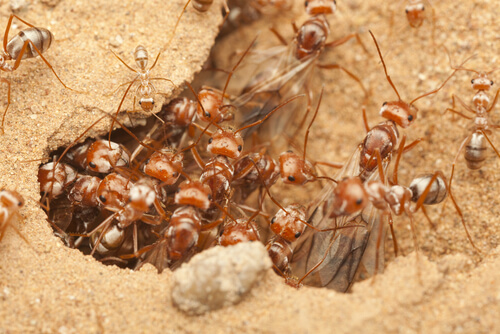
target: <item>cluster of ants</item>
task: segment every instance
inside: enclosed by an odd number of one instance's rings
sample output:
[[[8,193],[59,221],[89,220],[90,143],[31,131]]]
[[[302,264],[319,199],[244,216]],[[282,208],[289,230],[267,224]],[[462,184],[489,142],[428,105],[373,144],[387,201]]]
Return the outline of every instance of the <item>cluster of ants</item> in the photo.
[[[140,45],[134,51],[136,70],[117,56],[122,63],[137,74],[126,89],[115,116],[110,115],[112,123],[108,138],[84,138],[86,131],[70,145],[53,153],[53,161],[42,165],[38,174],[43,205],[56,234],[70,247],[79,249],[103,262],[138,269],[145,263],[153,264],[160,272],[166,268],[174,269],[200,251],[216,245],[227,246],[246,241],[261,241],[265,243],[276,271],[295,287],[304,284],[347,291],[361,268],[373,275],[382,267],[385,230],[389,225],[396,254],[398,247],[392,226],[394,215],[408,214],[413,229],[413,214],[420,209],[428,219],[424,205],[438,204],[449,197],[461,219],[469,241],[475,247],[466,227],[463,215],[451,192],[454,167],[462,151],[469,169],[479,169],[485,162],[488,144],[500,156],[488,135],[499,126],[490,123],[489,114],[497,102],[498,92],[492,102],[487,94],[493,83],[486,73],[466,69],[463,62],[435,89],[407,102],[402,100],[389,74],[375,36],[371,33],[388,82],[396,94],[397,100],[382,103],[380,115],[384,120],[374,127],[369,126],[363,113],[367,135],[353,150],[353,154],[332,177],[318,175],[318,163],[307,160],[306,151],[309,132],[318,112],[323,90],[319,95],[316,109],[306,129],[302,155],[289,150],[273,158],[270,145],[261,138],[282,133],[298,117],[293,101],[306,97],[308,107],[299,128],[303,127],[312,107],[312,93],[305,84],[315,67],[341,70],[357,82],[367,96],[366,90],[358,77],[338,64],[318,64],[323,51],[354,39],[365,49],[357,33],[328,43],[329,29],[328,17],[336,11],[335,0],[311,0],[304,3],[309,18],[298,28],[291,43],[273,30],[284,45],[273,66],[255,76],[237,97],[226,93],[231,77],[245,57],[251,53],[252,43],[229,73],[223,91],[205,86],[198,93],[188,84],[195,100],[186,97],[174,99],[144,125],[128,130],[117,117],[127,93],[136,85],[135,94],[142,109],[149,112],[153,109],[156,90],[149,75],[159,57],[148,70],[148,51]],[[455,95],[449,111],[473,121],[473,128],[461,144],[453,163],[449,181],[440,170],[415,178],[408,187],[398,184],[398,167],[403,154],[416,146],[419,140],[406,145],[406,136],[399,135],[399,128],[409,128],[418,117],[415,102],[438,92],[458,70],[467,70],[478,74],[472,81],[472,89],[477,90],[471,107]],[[6,29],[0,67],[4,71],[14,71],[23,59],[39,55],[57,76],[42,54],[50,45],[53,36],[48,30],[31,26],[6,43],[13,14]],[[279,181],[298,186],[321,179],[325,184],[321,193],[310,203],[296,203],[283,207],[269,190]],[[15,192],[5,190],[0,193],[1,214],[0,239],[13,214],[22,206],[22,200]],[[285,0],[253,0],[236,7],[240,13],[250,9],[264,12],[267,5],[279,10],[289,5]],[[411,0],[405,10],[411,27],[419,27],[425,18],[423,1]],[[195,10],[204,11],[212,4],[211,0],[193,0]],[[229,9],[236,10],[224,2],[227,21],[234,20]],[[467,116],[455,108],[456,101],[472,114]],[[247,139],[253,139],[253,147],[243,147]],[[235,115],[242,115],[240,124],[234,124]],[[10,104],[10,82],[0,79],[9,85],[8,103]],[[264,236],[269,228],[273,232],[269,238]],[[415,246],[418,250],[418,241],[414,230]],[[14,66],[8,65],[7,60],[15,60]],[[112,130],[116,123],[122,130]],[[253,136],[256,131],[261,131],[263,135]],[[276,209],[268,208],[270,200]],[[392,177],[387,176],[392,165]]]

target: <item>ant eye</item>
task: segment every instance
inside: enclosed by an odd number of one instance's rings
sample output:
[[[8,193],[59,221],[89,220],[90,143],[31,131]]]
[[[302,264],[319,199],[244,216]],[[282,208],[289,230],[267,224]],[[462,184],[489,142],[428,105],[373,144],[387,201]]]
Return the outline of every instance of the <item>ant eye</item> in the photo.
[[[493,86],[494,82],[492,81],[490,81],[490,85]]]
[[[205,117],[210,118],[211,116],[212,115],[208,112],[205,112]]]
[[[238,147],[238,151],[241,152],[242,151],[242,147],[240,144]]]
[[[361,199],[356,200],[356,205],[358,205],[358,206],[362,204],[363,200],[364,199],[359,198]]]
[[[96,168],[97,167],[95,163],[93,162],[89,162],[89,166],[92,168]]]
[[[152,101],[152,105],[156,104],[154,103],[156,102]]]
[[[174,177],[176,177],[180,174],[177,172],[173,172],[172,175]]]
[[[107,199],[106,198],[104,195],[100,195],[99,198],[103,203],[105,203]]]
[[[273,217],[271,220],[271,224],[274,224],[276,220],[276,217]]]
[[[176,192],[179,193],[180,193],[181,189],[179,188],[177,188]]]
[[[407,119],[409,119],[407,120],[411,122],[413,120],[413,116],[411,115],[409,115]]]
[[[210,144],[213,142],[213,138],[210,138],[208,141],[209,145]]]
[[[425,10],[425,6],[422,6],[421,9],[423,12]]]
[[[18,202],[17,206],[18,205],[20,207],[24,204],[22,202]]]
[[[212,196],[210,193],[207,197],[209,201],[210,200],[211,201],[212,200]]]
[[[220,234],[218,235],[222,236],[224,232],[224,229],[221,229]]]
[[[288,180],[292,182],[295,182],[295,177],[290,175],[289,177],[288,175]]]
[[[293,153],[293,151],[292,150],[288,150],[287,153]]]
[[[139,101],[139,105],[142,105],[142,101]]]
[[[385,102],[381,105],[384,106],[389,102]]]
[[[301,232],[297,232],[295,235],[295,238],[299,238],[301,234]]]
[[[474,84],[474,81],[476,80],[472,79],[471,82],[471,84]]]
[[[305,7],[307,7],[309,3],[308,1],[305,1]]]
[[[407,9],[405,9],[406,14],[410,13],[409,12],[409,10]]]

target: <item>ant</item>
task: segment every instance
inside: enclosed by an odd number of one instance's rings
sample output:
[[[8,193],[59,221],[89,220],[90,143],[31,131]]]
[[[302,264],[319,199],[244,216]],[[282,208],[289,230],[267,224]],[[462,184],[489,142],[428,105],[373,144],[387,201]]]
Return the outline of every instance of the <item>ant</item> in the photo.
[[[57,74],[51,65],[42,54],[49,49],[54,39],[53,35],[48,29],[36,27],[20,18],[16,14],[11,14],[8,21],[7,26],[5,30],[3,44],[3,49],[0,53],[0,71],[13,72],[20,66],[21,60],[31,58],[40,57],[50,69],[59,81],[66,89],[73,90],[64,83]],[[9,32],[14,18],[29,26],[29,28],[21,30],[20,32],[8,41]],[[1,134],[4,134],[4,123],[7,112],[11,102],[10,93],[11,95],[11,84],[9,80],[1,77],[0,81],[8,85],[7,104],[2,118],[1,129]],[[14,65],[8,63],[9,60],[15,60]]]
[[[500,159],[500,153],[489,137],[492,133],[492,129],[499,129],[500,125],[492,124],[489,116],[491,111],[495,106],[498,100],[500,89],[498,89],[491,104],[490,103],[490,98],[487,93],[494,83],[488,76],[495,70],[488,72],[481,72],[461,67],[456,70],[462,70],[472,72],[478,75],[471,80],[471,87],[477,91],[472,100],[473,107],[467,105],[457,95],[452,95],[453,104],[451,108],[447,108],[444,112],[450,111],[464,118],[473,122],[470,132],[462,142],[457,152],[453,161],[449,185],[450,189],[454,173],[456,164],[463,149],[464,151],[464,156],[468,168],[472,170],[478,170],[483,166],[488,154],[487,149],[488,143]],[[455,109],[455,100],[464,108],[475,116],[468,116]]]
[[[169,79],[159,77],[151,78],[150,73],[156,65],[162,52],[159,51],[152,66],[148,69],[147,67],[149,58],[148,50],[143,45],[138,45],[135,49],[133,54],[137,69],[131,67],[112,50],[110,49],[111,53],[123,64],[130,70],[137,74],[132,81],[122,84],[121,86],[129,84],[128,85],[117,109],[115,116],[116,119],[120,110],[129,91],[134,84],[138,82],[134,98],[134,111],[136,98],[139,98],[139,104],[143,111],[152,113],[155,104],[154,97],[157,93],[157,90],[152,81],[157,80],[164,80],[169,82],[173,85],[175,84]],[[111,140],[111,135],[115,120],[114,118],[110,126],[109,141]],[[160,118],[153,113],[158,119],[163,122]]]
[[[447,196],[451,198],[466,230],[463,214],[454,199],[447,185],[445,175],[440,171],[415,178],[408,188],[398,184],[397,177],[399,161],[404,151],[406,137],[404,136],[398,149],[398,155],[394,169],[392,183],[387,180],[382,163],[380,152],[376,150],[375,156],[378,166],[378,179],[373,178],[364,182],[359,176],[347,177],[340,181],[333,191],[331,204],[329,210],[329,217],[335,220],[336,226],[349,226],[353,227],[344,232],[327,236],[317,236],[312,242],[319,244],[315,252],[307,257],[306,263],[314,264],[299,281],[299,286],[305,279],[307,284],[319,286],[325,286],[341,291],[346,291],[349,287],[361,261],[369,272],[377,273],[379,265],[383,263],[383,251],[379,251],[382,246],[385,228],[384,218],[387,218],[389,225],[393,225],[392,213],[398,216],[405,213],[409,216],[416,251],[418,252],[418,242],[412,215],[426,204],[440,204]],[[367,226],[352,226],[355,223]],[[395,248],[396,254],[398,249],[395,241]],[[411,202],[416,203],[411,207]]]
[[[0,193],[0,241],[2,240],[7,227],[11,227],[24,241],[28,243],[24,236],[20,232],[12,223],[13,220],[16,215],[19,215],[18,210],[24,206],[24,200],[17,192],[8,190],[1,190]]]

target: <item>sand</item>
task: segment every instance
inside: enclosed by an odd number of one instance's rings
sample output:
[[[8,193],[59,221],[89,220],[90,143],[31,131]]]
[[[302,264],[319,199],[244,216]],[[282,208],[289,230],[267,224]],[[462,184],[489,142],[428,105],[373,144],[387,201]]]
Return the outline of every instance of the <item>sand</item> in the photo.
[[[134,1],[61,1],[53,8],[35,0],[18,13],[22,18],[54,32],[56,42],[46,55],[63,81],[74,89],[87,92],[81,95],[63,88],[40,59],[24,61],[16,72],[2,76],[12,81],[12,102],[7,117],[5,134],[0,142],[0,187],[15,189],[25,197],[26,204],[16,225],[28,241],[29,245],[10,230],[0,244],[0,333],[229,332],[467,332],[495,332],[499,327],[500,280],[498,238],[500,230],[499,159],[492,155],[480,171],[468,171],[461,156],[457,166],[454,190],[474,241],[482,251],[479,255],[467,241],[459,218],[449,204],[440,216],[440,208],[429,209],[436,227],[432,229],[421,214],[416,214],[416,223],[421,250],[416,262],[407,217],[396,218],[396,234],[405,255],[393,259],[391,247],[386,247],[389,263],[383,275],[356,284],[350,294],[305,287],[299,290],[288,287],[271,270],[240,304],[196,317],[187,316],[173,307],[171,299],[171,273],[165,271],[160,275],[148,264],[139,273],[103,265],[78,251],[66,248],[53,234],[38,203],[37,163],[25,161],[46,158],[49,151],[73,140],[104,112],[115,112],[121,97],[119,93],[109,96],[117,86],[133,79],[134,75],[106,50],[109,44],[129,64],[133,65],[132,50],[141,42],[153,56],[167,43],[183,1],[138,2]],[[367,110],[371,126],[381,121],[377,113],[381,103],[396,96],[385,79],[372,42],[367,32],[370,28],[378,38],[390,73],[403,98],[413,98],[439,85],[451,70],[443,48],[433,46],[429,21],[416,32],[405,25],[402,6],[380,7],[375,0],[339,1],[339,13],[330,19],[333,40],[358,30],[371,55],[367,56],[356,43],[350,42],[326,53],[322,59],[326,63],[338,62],[359,76],[372,93]],[[404,156],[400,172],[401,184],[409,183],[415,175],[440,169],[449,175],[452,161],[466,133],[468,121],[441,114],[451,103],[450,94],[457,94],[467,103],[474,94],[470,87],[471,73],[459,72],[437,96],[418,101],[419,119],[406,132],[410,140],[422,137],[426,140]],[[338,71],[317,71],[314,80],[317,88],[325,84],[325,96],[307,154],[320,160],[341,161],[347,158],[364,135],[361,114],[362,93],[354,82]],[[500,2],[492,0],[473,4],[445,0],[433,3],[437,16],[435,45],[446,45],[455,64],[476,53],[467,66],[479,70],[498,68],[499,37],[496,31],[495,11]],[[179,93],[184,80],[190,80],[201,67],[214,40],[220,16],[215,5],[208,14],[201,15],[189,8],[170,45],[154,70],[156,75],[172,79]],[[235,60],[226,61],[236,49],[244,49],[257,31],[261,31],[259,47],[277,42],[267,30],[269,18],[219,40],[212,59],[218,67],[229,68]],[[275,25],[285,36],[291,36],[291,18],[302,23],[301,4],[297,4],[293,11],[272,19]],[[307,201],[313,199],[318,187],[312,186],[298,198]],[[6,22],[10,11],[8,3],[0,6],[2,22]],[[110,124],[102,122],[91,134],[104,133]],[[158,90],[168,95],[172,90],[162,81]],[[122,109],[132,109],[132,93]],[[498,107],[493,112],[493,118],[499,124]],[[390,35],[389,23],[392,17],[395,23]],[[6,97],[6,87],[1,85],[1,94]],[[498,135],[493,141],[500,147]]]

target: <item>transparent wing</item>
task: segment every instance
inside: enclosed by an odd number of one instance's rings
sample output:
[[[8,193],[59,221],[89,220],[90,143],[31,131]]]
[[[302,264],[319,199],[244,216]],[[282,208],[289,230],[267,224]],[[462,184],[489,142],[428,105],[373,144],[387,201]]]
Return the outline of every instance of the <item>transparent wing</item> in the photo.
[[[329,288],[344,292],[348,290],[361,263],[369,274],[374,274],[378,256],[378,268],[383,269],[383,242],[378,250],[376,246],[378,237],[382,233],[382,243],[385,235],[385,225],[381,220],[380,212],[370,204],[358,213],[348,216],[332,218],[332,204],[334,185],[324,190],[318,199],[308,222],[320,229],[337,227],[341,229],[329,232],[317,232],[308,228],[302,239],[302,243],[296,246],[292,260],[292,271],[295,276],[302,277],[311,270],[315,268],[304,280],[304,284]],[[360,175],[359,162],[361,146],[358,147],[346,164],[334,177],[339,180],[344,177]],[[366,181],[374,181],[379,180],[379,173],[373,172]],[[384,170],[388,169],[388,161],[384,166]]]

